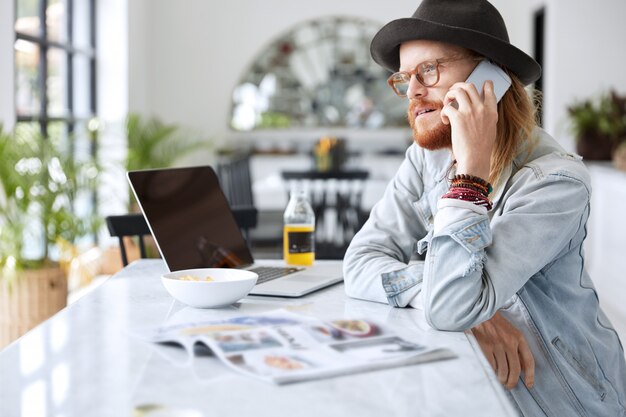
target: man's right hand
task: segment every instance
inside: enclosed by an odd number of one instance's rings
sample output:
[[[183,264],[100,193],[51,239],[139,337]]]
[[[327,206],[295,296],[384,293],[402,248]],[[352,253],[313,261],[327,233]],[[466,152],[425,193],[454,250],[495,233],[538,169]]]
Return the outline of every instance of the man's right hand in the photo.
[[[522,371],[524,372],[524,381],[527,388],[532,388],[534,384],[535,363],[534,358],[523,334],[498,312],[492,318],[471,329],[487,359],[496,373],[500,382],[509,390],[516,386]]]

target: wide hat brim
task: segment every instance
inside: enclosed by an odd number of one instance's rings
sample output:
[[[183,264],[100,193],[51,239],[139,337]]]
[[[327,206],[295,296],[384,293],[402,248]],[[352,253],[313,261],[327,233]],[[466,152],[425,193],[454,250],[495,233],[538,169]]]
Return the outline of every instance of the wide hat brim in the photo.
[[[449,43],[472,50],[511,70],[525,86],[536,81],[541,75],[541,66],[530,56],[508,42],[488,34],[471,29],[410,17],[395,20],[387,24],[374,36],[370,48],[371,55],[376,62],[391,72],[397,72],[400,66],[399,49],[402,43],[412,40],[429,40]]]

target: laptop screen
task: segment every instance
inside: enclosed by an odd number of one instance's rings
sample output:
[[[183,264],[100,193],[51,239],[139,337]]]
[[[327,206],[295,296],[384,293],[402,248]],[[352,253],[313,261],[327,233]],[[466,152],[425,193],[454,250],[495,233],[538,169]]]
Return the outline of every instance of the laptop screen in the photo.
[[[236,267],[250,264],[254,261],[232,213],[214,170],[208,166],[193,167],[134,171],[128,173],[129,180],[163,258],[171,271],[186,269],[209,267]]]

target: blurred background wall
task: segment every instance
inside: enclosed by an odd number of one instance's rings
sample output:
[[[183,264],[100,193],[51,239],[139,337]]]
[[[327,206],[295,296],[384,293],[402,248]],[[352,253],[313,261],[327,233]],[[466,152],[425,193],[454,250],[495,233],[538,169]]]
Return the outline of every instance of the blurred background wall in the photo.
[[[291,29],[299,23],[326,16],[353,16],[372,20],[382,25],[395,18],[410,16],[417,6],[418,2],[407,0],[375,1],[341,0],[322,0],[314,2],[295,2],[286,0],[215,2],[192,0],[182,3],[166,0],[141,0],[133,3],[130,13],[131,40],[129,75],[130,110],[158,115],[170,120],[176,120],[210,133],[219,139],[226,140],[234,135],[229,129],[230,103],[233,89],[258,54],[276,37]],[[532,16],[531,8],[526,2],[501,0],[495,3],[501,10],[508,24],[511,39],[525,51],[531,48],[532,38],[529,28]],[[273,132],[272,137],[277,134],[292,138],[303,132]],[[359,138],[359,132],[350,132],[351,137]],[[400,133],[387,132],[391,137]],[[132,30],[135,25],[143,30]]]
[[[129,9],[129,110],[158,115],[168,120],[181,122],[224,139],[234,136],[228,127],[232,90],[258,53],[275,37],[304,21],[328,15],[343,15],[363,17],[380,22],[381,26],[392,19],[411,15],[418,3],[408,0],[368,1],[346,0],[322,0],[304,3],[285,0],[214,2],[191,0],[176,2],[169,0],[132,0]],[[566,146],[573,149],[572,141],[564,125],[566,108],[573,100],[585,98],[609,86],[626,91],[626,48],[621,46],[626,37],[626,26],[622,23],[626,14],[626,2],[619,0],[584,1],[580,0],[492,0],[506,21],[512,43],[532,56],[534,47],[534,14],[545,6],[544,95],[544,126]]]
[[[346,0],[321,0],[314,2],[296,2],[281,0],[219,2],[199,0],[108,0],[98,2],[99,110],[103,119],[113,121],[129,111],[153,115],[197,129],[225,142],[236,135],[228,127],[232,90],[257,54],[275,37],[304,21],[331,15],[357,16],[384,23],[392,19],[411,15],[419,2],[407,0],[368,1]],[[533,55],[534,43],[534,13],[545,6],[544,79],[544,126],[567,147],[574,149],[564,121],[567,106],[574,100],[584,98],[611,87],[626,91],[626,49],[622,46],[626,37],[626,3],[622,0],[492,0],[493,4],[500,10],[507,24],[512,43]],[[13,88],[13,1],[2,1],[0,5],[0,101],[0,120],[8,127],[12,126],[15,112],[11,92]],[[276,132],[278,136],[297,137],[297,132]]]

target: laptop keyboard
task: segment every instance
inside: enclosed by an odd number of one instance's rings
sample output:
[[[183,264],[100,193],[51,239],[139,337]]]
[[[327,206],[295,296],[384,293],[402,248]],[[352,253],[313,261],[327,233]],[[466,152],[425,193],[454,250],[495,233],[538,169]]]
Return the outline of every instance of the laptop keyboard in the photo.
[[[248,270],[254,272],[259,275],[257,282],[259,284],[278,278],[297,272],[302,270],[304,268],[286,267],[273,267],[261,266],[259,267],[252,268]]]

